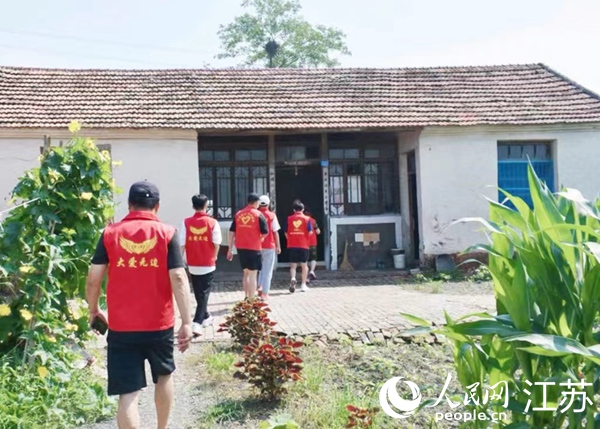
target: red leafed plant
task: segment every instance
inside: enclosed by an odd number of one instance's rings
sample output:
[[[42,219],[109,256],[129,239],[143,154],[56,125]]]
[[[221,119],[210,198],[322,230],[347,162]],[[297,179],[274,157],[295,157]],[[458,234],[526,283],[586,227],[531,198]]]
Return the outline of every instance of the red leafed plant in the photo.
[[[345,428],[357,428],[362,429],[371,428],[373,424],[373,419],[375,415],[380,409],[376,407],[372,408],[365,408],[359,407],[352,405],[346,405],[346,409],[349,413],[348,420]]]
[[[259,339],[266,335],[269,335],[276,323],[271,321],[268,317],[270,310],[265,302],[257,298],[251,298],[237,303],[232,310],[232,314],[226,317],[225,321],[220,326],[218,332],[227,331],[238,344],[244,346],[250,343],[252,339]]]
[[[241,369],[234,374],[235,378],[243,379],[258,388],[262,396],[268,399],[276,399],[286,392],[285,384],[289,381],[296,381],[301,378],[302,362],[298,349],[304,344],[284,337],[278,339],[271,336],[266,336],[262,340],[252,339],[250,343],[243,348],[241,361],[234,365]]]

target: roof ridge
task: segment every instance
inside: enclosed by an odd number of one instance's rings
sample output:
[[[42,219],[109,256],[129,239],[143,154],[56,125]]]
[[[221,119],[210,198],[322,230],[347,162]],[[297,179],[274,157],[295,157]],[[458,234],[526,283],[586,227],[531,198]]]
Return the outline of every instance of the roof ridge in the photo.
[[[447,70],[454,71],[461,70],[472,71],[495,70],[534,69],[547,66],[540,63],[511,63],[509,64],[469,65],[463,66],[427,66],[405,67],[335,67],[313,68],[255,68],[235,67],[213,68],[145,68],[141,69],[117,68],[63,68],[41,67],[31,67],[9,66],[0,65],[0,70],[21,71],[53,71],[76,72],[152,72],[222,72],[226,71],[249,72],[265,72],[269,73],[288,72],[295,73],[325,71],[418,71],[438,71]]]
[[[539,63],[539,67],[540,66],[549,72],[555,75],[561,79],[569,83],[588,95],[600,101],[600,94],[593,91],[573,80],[569,78],[563,74],[550,67],[544,63]]]

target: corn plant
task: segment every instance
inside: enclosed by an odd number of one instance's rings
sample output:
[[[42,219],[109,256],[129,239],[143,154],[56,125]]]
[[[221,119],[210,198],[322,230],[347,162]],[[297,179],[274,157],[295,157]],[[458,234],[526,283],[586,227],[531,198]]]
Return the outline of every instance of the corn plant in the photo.
[[[533,210],[520,198],[504,193],[514,208],[490,200],[490,220],[470,218],[461,221],[476,221],[484,225],[490,240],[490,245],[479,245],[470,250],[486,250],[489,255],[488,268],[493,279],[497,315],[482,314],[468,315],[454,321],[446,314],[446,327],[434,327],[421,319],[406,315],[412,322],[422,326],[409,331],[416,335],[432,331],[445,335],[453,343],[455,364],[460,384],[471,398],[487,398],[465,404],[469,410],[491,416],[493,412],[510,411],[508,420],[494,423],[495,427],[526,428],[592,428],[600,426],[600,416],[596,402],[599,388],[600,364],[600,331],[597,324],[600,305],[600,201],[592,203],[584,198],[579,191],[570,188],[553,195],[529,166],[528,175]],[[507,386],[507,405],[501,398],[491,398],[486,388],[499,384]],[[490,421],[465,422],[464,427],[489,427]]]

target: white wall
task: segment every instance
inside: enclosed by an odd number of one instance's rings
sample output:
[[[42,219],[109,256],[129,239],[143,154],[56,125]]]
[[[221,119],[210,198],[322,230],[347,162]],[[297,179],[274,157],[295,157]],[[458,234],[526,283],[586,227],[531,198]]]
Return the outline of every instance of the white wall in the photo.
[[[115,217],[118,221],[128,213],[127,203],[128,189],[133,182],[146,179],[156,184],[161,192],[161,204],[159,216],[163,221],[178,227],[182,219],[192,214],[191,196],[199,191],[198,161],[196,132],[191,130],[170,132],[163,130],[156,132],[150,130],[130,131],[115,130],[111,132],[106,130],[96,134],[91,130],[85,135],[101,135],[96,141],[97,144],[110,144],[113,160],[122,161],[122,166],[115,168],[113,172],[117,185],[123,189],[123,193],[117,196],[118,205]],[[0,212],[6,208],[10,193],[25,170],[40,165],[37,158],[43,145],[43,131],[36,132],[31,130],[25,131],[26,138],[19,138],[20,131],[14,130],[16,137],[6,136],[7,130],[1,130],[4,135],[0,135]],[[57,144],[61,136],[65,141],[65,131],[55,131],[57,137],[53,139],[53,144]],[[39,138],[30,137],[32,133],[39,134]]]
[[[555,142],[554,156],[557,172],[557,189],[563,186],[580,189],[587,198],[594,198],[600,194],[600,176],[597,172],[600,155],[600,125],[549,125],[545,126],[497,127],[435,127],[425,128],[420,135],[418,153],[419,162],[418,166],[420,202],[422,253],[428,255],[461,252],[471,245],[485,241],[485,236],[480,232],[481,228],[478,224],[461,224],[448,227],[452,221],[465,217],[488,217],[488,205],[484,196],[497,201],[497,141],[502,140],[546,140]]]
[[[7,204],[10,199],[10,194],[17,183],[19,178],[27,170],[39,165],[38,158],[40,154],[40,147],[43,147],[43,137],[37,139],[18,139],[12,138],[0,139],[0,213],[10,207]],[[1,220],[3,215],[0,215]]]

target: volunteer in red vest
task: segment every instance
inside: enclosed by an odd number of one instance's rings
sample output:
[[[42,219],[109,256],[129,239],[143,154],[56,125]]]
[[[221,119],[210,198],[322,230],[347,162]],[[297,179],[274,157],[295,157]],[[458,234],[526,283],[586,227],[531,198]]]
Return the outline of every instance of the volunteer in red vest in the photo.
[[[119,428],[140,428],[138,408],[139,391],[146,386],[145,361],[149,360],[155,392],[158,429],[166,429],[173,400],[174,344],[174,321],[173,294],[183,321],[177,336],[179,350],[183,352],[187,349],[192,337],[192,323],[189,285],[175,228],[161,222],[156,215],[159,208],[159,191],[155,185],[145,181],[132,184],[129,193],[129,213],[122,221],[106,227],[98,243],[87,278],[86,295],[92,321],[97,317],[108,322],[108,395],[119,395],[117,422]],[[107,295],[108,317],[99,308],[101,286],[106,272],[108,272]]]
[[[296,277],[297,265],[301,264],[301,291],[306,293],[309,289],[307,285],[308,269],[307,263],[309,256],[309,241],[312,234],[312,226],[308,217],[304,215],[304,205],[299,201],[295,201],[293,206],[294,214],[288,217],[287,223],[286,236],[290,265],[290,271],[291,279],[289,289],[291,293],[295,293],[297,282]]]
[[[269,232],[263,241],[261,253],[262,257],[262,268],[260,271],[258,279],[258,293],[261,298],[267,299],[270,289],[273,274],[277,260],[277,255],[281,254],[281,249],[279,235],[278,231],[281,229],[276,214],[269,209],[270,199],[267,195],[262,195],[259,200],[259,210],[265,217],[268,226]]]
[[[263,239],[267,236],[269,231],[266,219],[258,209],[259,201],[259,196],[252,192],[247,199],[248,205],[243,209],[237,212],[231,225],[229,234],[227,259],[231,261],[233,258],[233,248],[235,245],[243,272],[243,279],[242,283],[246,298],[255,297],[257,288],[257,272],[261,270],[262,264],[262,259],[261,252]]]
[[[310,219],[311,226],[313,233],[309,237],[309,258],[308,256],[309,271],[308,276],[309,280],[316,280],[316,276],[315,272],[317,261],[317,249],[318,241],[317,235],[322,234],[316,221],[312,216],[312,214],[305,210],[304,214]]]
[[[179,241],[182,245],[182,254],[185,254],[187,264],[197,305],[193,320],[192,331],[194,336],[201,336],[203,328],[212,325],[213,318],[208,312],[207,307],[219,250],[222,239],[221,229],[217,221],[208,215],[206,211],[208,204],[208,196],[200,194],[192,197],[192,205],[195,211],[194,215],[185,219],[179,230]]]

